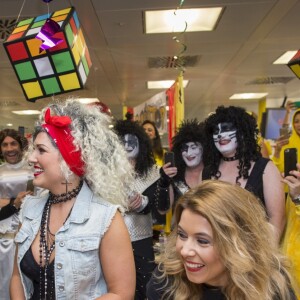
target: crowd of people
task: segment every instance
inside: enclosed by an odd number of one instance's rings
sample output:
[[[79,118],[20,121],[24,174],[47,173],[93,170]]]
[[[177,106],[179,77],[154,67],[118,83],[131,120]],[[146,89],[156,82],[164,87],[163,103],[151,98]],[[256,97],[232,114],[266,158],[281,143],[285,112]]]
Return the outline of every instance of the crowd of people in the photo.
[[[296,110],[292,119],[292,134],[290,138],[279,137],[272,155],[268,158],[262,156],[256,119],[243,108],[232,106],[220,106],[204,120],[185,120],[180,124],[172,141],[172,149],[163,149],[158,131],[154,122],[147,120],[141,124],[131,119],[115,121],[97,107],[79,103],[75,98],[47,105],[42,111],[29,143],[16,130],[6,129],[0,132],[1,155],[4,161],[0,168],[0,299],[9,300],[95,299],[176,300],[192,299],[231,300],[300,300],[300,163],[286,177],[282,176],[284,148],[297,148],[299,162],[300,111]],[[164,222],[166,213],[172,215],[171,232],[164,244],[159,246],[159,253],[154,253],[153,227]],[[164,161],[164,155],[167,150],[174,152],[174,163]],[[287,117],[293,109],[292,103],[287,104]]]

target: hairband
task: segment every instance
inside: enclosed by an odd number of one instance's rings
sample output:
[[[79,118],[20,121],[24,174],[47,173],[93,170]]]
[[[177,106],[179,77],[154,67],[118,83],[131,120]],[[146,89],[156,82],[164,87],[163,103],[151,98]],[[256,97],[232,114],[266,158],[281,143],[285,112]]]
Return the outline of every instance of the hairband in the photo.
[[[43,126],[54,141],[58,148],[62,156],[66,162],[72,172],[79,176],[84,175],[84,163],[81,158],[81,151],[77,150],[73,142],[75,138],[71,135],[71,131],[69,127],[72,121],[69,116],[51,116],[50,112],[50,108],[48,108],[45,113],[45,123],[41,125]]]

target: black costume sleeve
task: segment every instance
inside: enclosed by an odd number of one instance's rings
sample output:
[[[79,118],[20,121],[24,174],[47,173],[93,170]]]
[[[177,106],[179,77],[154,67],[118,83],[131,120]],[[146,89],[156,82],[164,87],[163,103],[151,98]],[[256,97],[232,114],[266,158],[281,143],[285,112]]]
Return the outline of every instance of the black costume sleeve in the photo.
[[[170,207],[169,186],[169,180],[165,178],[163,179],[162,180],[162,175],[159,179],[150,186],[142,193],[143,195],[148,197],[148,205],[139,213],[145,214],[149,213],[151,210],[155,209],[159,211],[167,211]],[[165,177],[169,178],[166,174]]]
[[[170,186],[164,187],[163,188],[160,184],[160,178],[156,184],[156,187],[154,203],[155,206],[158,211],[167,211],[170,207],[169,187]]]
[[[158,266],[153,272],[151,278],[147,284],[146,289],[147,300],[159,300],[161,299],[166,287],[167,287],[167,282],[166,280],[160,281],[158,280],[157,276],[161,275],[161,273],[158,269]]]
[[[0,221],[1,221],[8,218],[17,212],[18,210],[17,208],[10,204],[7,205],[1,208],[0,213]]]
[[[160,168],[160,178],[153,184],[155,185],[155,189],[153,203],[155,207],[158,211],[167,211],[170,207],[169,187],[171,183],[171,178],[165,174],[163,168]]]

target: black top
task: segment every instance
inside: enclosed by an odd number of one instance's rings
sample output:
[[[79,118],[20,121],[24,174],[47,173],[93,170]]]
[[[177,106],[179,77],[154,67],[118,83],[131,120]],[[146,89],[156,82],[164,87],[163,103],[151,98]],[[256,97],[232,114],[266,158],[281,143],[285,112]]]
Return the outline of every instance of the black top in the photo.
[[[162,296],[165,290],[164,288],[166,283],[166,279],[163,281],[159,281],[155,276],[160,275],[160,272],[157,267],[147,285],[147,299],[150,300],[158,300],[162,299]],[[223,300],[227,299],[225,297],[219,288],[212,287],[202,284],[203,290],[203,295],[199,300]],[[170,283],[170,278],[169,281]]]
[[[42,272],[42,279],[43,281],[41,285],[41,295],[44,300],[44,268],[40,269],[40,265],[36,262],[32,253],[31,246],[25,254],[20,264],[21,271],[31,280],[33,284],[34,292],[30,299],[31,300],[40,300],[40,272]],[[54,260],[48,265],[47,276],[47,300],[55,300],[55,294],[54,271]]]
[[[270,159],[260,157],[255,163],[248,179],[246,184],[245,189],[251,192],[257,197],[261,200],[262,203],[265,207],[265,200],[263,190],[263,176],[265,168]]]
[[[162,299],[162,296],[165,291],[166,285],[166,278],[162,281],[156,278],[162,274],[158,269],[158,266],[154,271],[152,276],[150,280],[147,285],[147,299],[150,300],[158,300]],[[202,284],[203,297],[202,295],[201,299],[199,295],[199,300],[226,300],[225,296],[220,289],[215,287],[209,286]],[[289,300],[297,300],[297,299],[292,289],[290,287],[290,295]],[[273,300],[281,300],[281,298],[277,295],[273,296]],[[172,277],[169,277],[168,284],[171,284],[172,280]],[[173,299],[172,297],[171,300]]]
[[[247,180],[246,184],[245,189],[251,192],[257,197],[261,200],[262,203],[265,207],[265,202],[263,190],[263,176],[265,168],[270,159],[260,157],[255,163]],[[212,179],[209,176],[207,167],[206,169],[205,167],[202,174],[202,180]]]

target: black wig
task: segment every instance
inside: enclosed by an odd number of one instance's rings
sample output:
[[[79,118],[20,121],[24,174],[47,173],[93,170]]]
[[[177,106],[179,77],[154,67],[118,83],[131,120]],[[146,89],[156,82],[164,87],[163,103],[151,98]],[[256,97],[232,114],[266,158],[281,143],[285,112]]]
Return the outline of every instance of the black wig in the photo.
[[[174,180],[178,180],[185,181],[184,177],[185,175],[186,164],[182,157],[182,146],[187,143],[192,142],[196,142],[200,143],[204,150],[204,146],[205,138],[203,130],[203,124],[196,119],[186,120],[182,122],[172,140],[172,150],[174,153],[175,160],[175,164],[177,168],[177,174],[174,178]]]
[[[209,116],[204,122],[204,127],[206,138],[206,142],[204,154],[204,161],[207,162],[206,168],[210,177],[220,178],[221,175],[219,171],[219,166],[222,156],[216,147],[213,140],[213,133],[215,128],[219,123],[230,122],[234,125],[237,130],[236,134],[237,142],[236,156],[239,160],[239,175],[236,179],[236,183],[241,178],[247,179],[249,176],[249,171],[251,167],[251,161],[257,161],[260,156],[261,158],[260,147],[257,141],[259,132],[256,120],[253,116],[246,112],[244,108],[232,106],[227,107],[219,106],[214,113]]]
[[[147,175],[147,173],[155,163],[153,155],[152,148],[150,140],[148,136],[142,127],[136,121],[124,120],[117,120],[115,124],[114,129],[117,134],[120,138],[122,142],[125,135],[130,134],[134,135],[138,138],[139,144],[139,151],[138,155],[135,160],[136,160],[135,167],[135,171],[139,176],[143,176]]]

